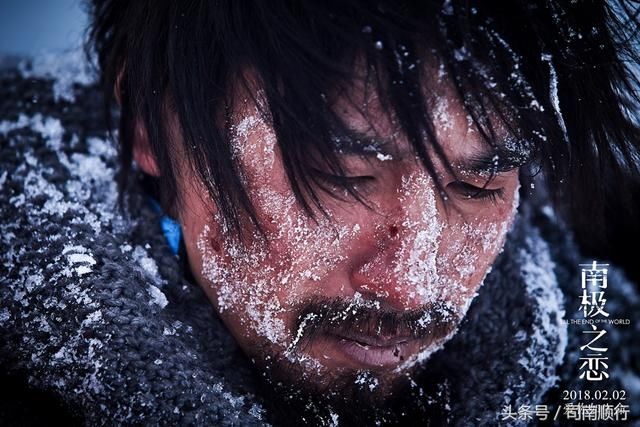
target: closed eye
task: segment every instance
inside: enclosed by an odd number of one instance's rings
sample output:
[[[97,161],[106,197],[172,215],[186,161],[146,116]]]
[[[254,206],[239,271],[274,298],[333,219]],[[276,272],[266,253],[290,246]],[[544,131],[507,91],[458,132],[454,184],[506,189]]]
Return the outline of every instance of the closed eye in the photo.
[[[366,185],[371,184],[376,181],[376,177],[369,175],[360,175],[354,176],[338,175],[325,172],[314,168],[315,174],[323,181],[329,184],[338,186],[342,187],[346,187],[351,186],[357,184],[364,184]]]
[[[476,200],[487,200],[492,202],[496,202],[498,198],[504,199],[504,188],[490,189],[484,188],[469,184],[463,181],[455,181],[447,184],[447,189],[452,191],[463,199]]]

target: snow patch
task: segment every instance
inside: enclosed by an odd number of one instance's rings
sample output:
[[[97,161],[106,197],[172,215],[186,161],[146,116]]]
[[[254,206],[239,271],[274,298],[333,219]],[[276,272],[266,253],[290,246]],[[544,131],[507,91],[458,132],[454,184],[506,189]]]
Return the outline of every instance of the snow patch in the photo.
[[[158,288],[155,286],[151,285],[148,287],[148,291],[151,297],[151,301],[148,303],[158,305],[161,309],[165,307],[169,303],[164,293]]]
[[[39,55],[28,61],[25,61],[19,64],[19,68],[24,78],[35,78],[53,79],[53,87],[54,97],[56,101],[63,100],[71,102],[75,101],[74,86],[79,85],[87,86],[92,84],[96,81],[97,77],[91,65],[87,60],[83,50],[80,47],[62,52],[49,52]]]

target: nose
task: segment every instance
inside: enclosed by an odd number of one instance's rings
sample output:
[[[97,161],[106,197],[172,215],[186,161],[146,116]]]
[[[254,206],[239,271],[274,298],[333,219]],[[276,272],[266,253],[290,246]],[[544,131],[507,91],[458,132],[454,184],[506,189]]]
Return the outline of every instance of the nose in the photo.
[[[352,259],[350,279],[353,289],[367,298],[383,301],[397,310],[411,310],[421,307],[437,294],[438,272],[436,266],[441,234],[443,229],[432,180],[419,178],[409,180],[387,204],[388,214],[369,217],[371,226],[367,227],[357,245],[356,256]]]
[[[360,254],[353,266],[351,273],[350,281],[354,291],[359,292],[365,299],[384,301],[395,310],[405,310],[409,301],[406,294],[407,290],[403,288],[396,270],[397,261],[394,254],[399,248],[397,240],[401,229],[395,222],[381,227],[377,227],[372,238],[365,241],[359,240]],[[382,235],[386,232],[387,236]]]
[[[426,303],[430,294],[434,294],[438,275],[436,269],[437,243],[421,234],[425,232],[409,227],[404,223],[391,222],[377,227],[372,241],[360,242],[361,252],[359,259],[353,264],[350,280],[353,290],[359,292],[365,298],[384,302],[394,309],[401,311],[418,309]]]

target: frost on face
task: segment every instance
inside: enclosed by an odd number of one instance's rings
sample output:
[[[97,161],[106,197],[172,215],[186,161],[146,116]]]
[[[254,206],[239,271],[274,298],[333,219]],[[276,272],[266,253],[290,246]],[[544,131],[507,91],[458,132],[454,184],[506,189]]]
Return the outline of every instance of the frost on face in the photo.
[[[409,298],[418,300],[419,305],[436,302],[437,290],[432,284],[437,283],[439,277],[436,267],[436,261],[440,244],[440,239],[444,224],[440,221],[436,206],[435,194],[432,188],[432,180],[427,174],[421,173],[416,176],[403,177],[402,186],[399,192],[400,203],[405,206],[411,203],[420,203],[419,208],[410,211],[416,212],[417,218],[406,217],[401,226],[411,234],[411,238],[404,238],[396,257],[394,272],[400,279],[396,282],[415,290],[410,292]]]
[[[215,287],[219,312],[242,307],[247,316],[243,319],[246,326],[271,342],[285,347],[290,340],[289,334],[281,316],[286,312],[285,305],[291,301],[281,301],[278,294],[281,289],[289,289],[302,282],[318,282],[340,262],[344,260],[344,248],[356,234],[359,228],[358,224],[343,226],[334,224],[328,219],[321,219],[319,225],[311,226],[309,220],[299,207],[292,193],[281,191],[276,187],[260,185],[272,180],[284,183],[284,177],[276,174],[275,136],[272,132],[258,133],[267,127],[261,116],[256,112],[244,117],[234,129],[233,147],[236,154],[246,165],[244,169],[252,172],[245,177],[250,193],[266,222],[268,233],[268,243],[256,236],[248,245],[229,239],[215,245],[225,249],[226,256],[212,247],[211,240],[217,234],[206,224],[196,244],[202,255],[202,275]],[[294,248],[297,254],[291,254],[288,248]],[[256,142],[250,144],[245,142],[249,140]]]
[[[452,129],[453,125],[450,114],[450,110],[448,98],[443,96],[441,96],[436,98],[436,106],[434,112],[434,118],[438,128],[446,132]]]
[[[404,304],[404,310],[419,308],[425,310],[416,320],[418,326],[427,329],[438,317],[454,324],[463,317],[503,243],[517,205],[517,188],[512,196],[515,206],[503,218],[467,217],[460,215],[447,216],[440,210],[432,178],[424,171],[403,174],[395,197],[400,210],[392,213],[393,224],[378,224],[372,232],[370,217],[350,216],[338,208],[328,209],[328,217],[319,216],[315,223],[303,212],[289,188],[272,130],[256,109],[241,116],[233,130],[233,152],[242,165],[242,178],[266,232],[266,241],[257,235],[242,242],[226,235],[221,216],[216,214],[213,221],[203,224],[197,239],[197,249],[201,258],[201,275],[211,288],[215,305],[221,314],[238,320],[243,335],[257,337],[288,360],[319,372],[326,362],[322,356],[311,356],[299,348],[308,331],[322,321],[340,321],[340,313],[328,320],[321,312],[310,312],[292,321],[291,316],[296,306],[311,297],[338,297],[345,301],[342,321],[353,314],[367,311],[375,313],[389,308],[384,303],[392,298]],[[359,267],[376,289],[368,289],[366,296],[359,292],[345,272],[352,268],[356,251],[369,231],[375,235],[379,252]],[[398,368],[399,372],[425,360],[457,332],[453,327],[444,337],[430,341],[428,347],[408,358]],[[443,102],[438,120],[454,125]],[[371,146],[381,162],[391,161]],[[388,284],[385,290],[379,283]]]
[[[230,266],[225,257],[211,247],[211,227],[206,224],[197,243],[202,255],[202,275],[215,287],[219,312],[240,307],[246,312],[245,325],[273,343],[285,346],[290,339],[281,315],[287,311],[278,297],[278,291],[290,288],[301,282],[318,282],[340,262],[344,260],[343,248],[358,231],[358,225],[348,226],[334,226],[324,219],[318,227],[310,226],[308,218],[298,207],[293,195],[286,197],[274,191],[263,189],[255,193],[265,210],[272,213],[272,223],[279,226],[269,234],[269,243],[265,244],[258,236],[247,246],[234,240],[226,240],[221,246],[225,248],[228,258],[234,260]],[[296,256],[286,253],[281,249],[291,246],[297,251]]]

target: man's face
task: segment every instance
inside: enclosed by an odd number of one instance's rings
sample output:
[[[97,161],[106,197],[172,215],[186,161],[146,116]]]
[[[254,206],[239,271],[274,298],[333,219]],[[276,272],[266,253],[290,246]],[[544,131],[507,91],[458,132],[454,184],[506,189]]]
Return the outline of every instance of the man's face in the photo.
[[[223,234],[221,220],[199,181],[186,169],[181,185],[185,200],[180,215],[189,261],[193,272],[233,336],[253,361],[279,379],[319,392],[350,387],[383,399],[397,384],[399,378],[409,375],[453,334],[501,248],[518,206],[518,168],[499,172],[483,191],[488,175],[479,170],[480,158],[488,157],[487,169],[502,167],[503,156],[496,159],[446,85],[441,82],[431,98],[436,134],[456,174],[449,173],[441,161],[434,162],[447,193],[441,198],[435,184],[374,97],[365,99],[363,87],[356,84],[350,97],[337,97],[333,106],[346,125],[373,141],[347,142],[342,153],[349,176],[359,177],[356,185],[369,204],[369,208],[335,188],[341,199],[318,192],[328,215],[317,214],[315,221],[301,209],[289,185],[272,127],[262,119],[250,96],[240,96],[233,117],[233,149],[243,168],[243,178],[267,237],[241,240]]]

